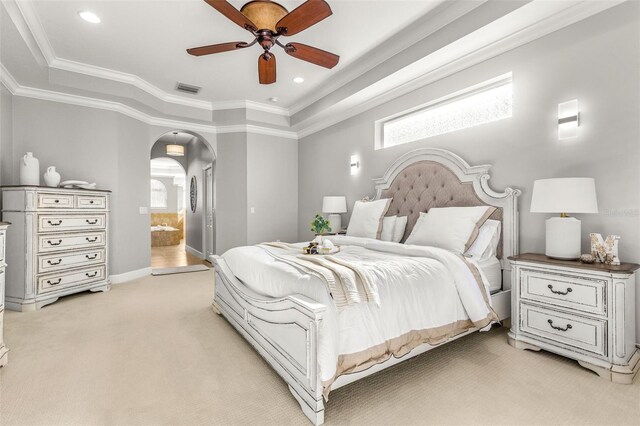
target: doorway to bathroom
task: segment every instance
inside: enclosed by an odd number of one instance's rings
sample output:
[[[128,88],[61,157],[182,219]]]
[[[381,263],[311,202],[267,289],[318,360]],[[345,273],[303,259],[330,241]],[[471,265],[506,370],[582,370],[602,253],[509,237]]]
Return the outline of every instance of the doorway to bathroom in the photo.
[[[151,265],[153,275],[188,272],[207,269],[211,267],[209,260],[215,252],[214,183],[214,155],[209,146],[195,134],[177,131],[173,131],[161,136],[152,147],[150,165],[150,213],[151,235]]]

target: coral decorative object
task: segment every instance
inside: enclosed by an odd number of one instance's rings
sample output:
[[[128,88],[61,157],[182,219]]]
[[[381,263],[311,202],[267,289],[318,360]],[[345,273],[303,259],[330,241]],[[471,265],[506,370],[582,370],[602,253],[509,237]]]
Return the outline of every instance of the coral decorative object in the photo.
[[[20,185],[39,186],[40,184],[39,160],[33,156],[33,152],[27,152],[23,157],[20,162]]]
[[[618,248],[620,236],[616,235],[608,235],[605,240],[599,233],[590,233],[591,243],[591,254],[595,259],[595,263],[604,263],[610,265],[620,265],[620,262],[618,252]]]
[[[44,180],[46,185],[50,187],[56,187],[60,184],[61,178],[60,174],[57,172],[55,166],[51,166],[47,168],[47,172],[44,175]]]

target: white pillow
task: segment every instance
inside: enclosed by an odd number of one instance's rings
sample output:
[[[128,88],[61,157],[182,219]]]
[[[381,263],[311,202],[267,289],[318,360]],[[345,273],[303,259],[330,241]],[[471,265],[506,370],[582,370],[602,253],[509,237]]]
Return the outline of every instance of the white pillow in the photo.
[[[497,250],[499,242],[501,230],[501,222],[499,221],[489,219],[480,227],[478,236],[469,249],[465,252],[465,256],[480,260],[485,260],[493,257],[497,257]]]
[[[389,206],[391,199],[383,199],[379,200],[366,202],[360,201],[355,201],[350,221],[347,230],[347,236],[362,237],[367,238],[380,239],[382,228],[383,218]]]
[[[380,237],[381,241],[392,241],[395,234],[394,232],[395,230],[397,220],[397,216],[387,216],[383,218],[382,231]]]
[[[462,254],[473,244],[479,233],[479,229],[494,211],[496,207],[486,206],[478,206],[476,207],[456,207],[432,208],[426,213],[421,214],[405,244],[432,246],[447,249]]]
[[[404,216],[400,217],[396,217],[395,226],[394,226],[392,242],[400,242],[402,239],[404,235],[407,223],[407,216]]]

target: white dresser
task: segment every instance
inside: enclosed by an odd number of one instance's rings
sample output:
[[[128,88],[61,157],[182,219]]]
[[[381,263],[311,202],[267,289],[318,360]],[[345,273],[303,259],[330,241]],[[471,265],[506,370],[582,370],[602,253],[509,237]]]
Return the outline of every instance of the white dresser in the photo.
[[[617,266],[598,264],[585,264],[578,261],[555,260],[540,254],[527,253],[509,258],[512,264],[512,321],[509,343],[516,348],[536,350],[544,349],[576,360],[584,367],[592,370],[605,379],[618,383],[630,384],[640,367],[640,351],[636,348],[635,305],[635,272],[640,265],[627,263]]]
[[[9,224],[5,222],[0,222],[0,367],[5,366],[8,362],[8,349],[4,342],[4,291],[5,287],[6,255],[6,231]]]
[[[87,290],[96,291],[107,291],[110,287],[108,277],[109,191],[70,189],[24,186],[0,187],[2,194],[2,219],[12,224],[7,233],[7,243],[11,249],[7,253],[6,288],[5,304],[8,309],[23,311],[35,310],[45,305],[55,302],[59,297]]]

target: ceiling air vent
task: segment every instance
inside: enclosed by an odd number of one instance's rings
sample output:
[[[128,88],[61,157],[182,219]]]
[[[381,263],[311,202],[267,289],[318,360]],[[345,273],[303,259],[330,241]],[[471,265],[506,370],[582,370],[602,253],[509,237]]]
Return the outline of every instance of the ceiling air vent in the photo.
[[[193,94],[198,94],[201,89],[201,87],[196,86],[178,82],[176,86],[176,90],[179,91],[186,93]]]

